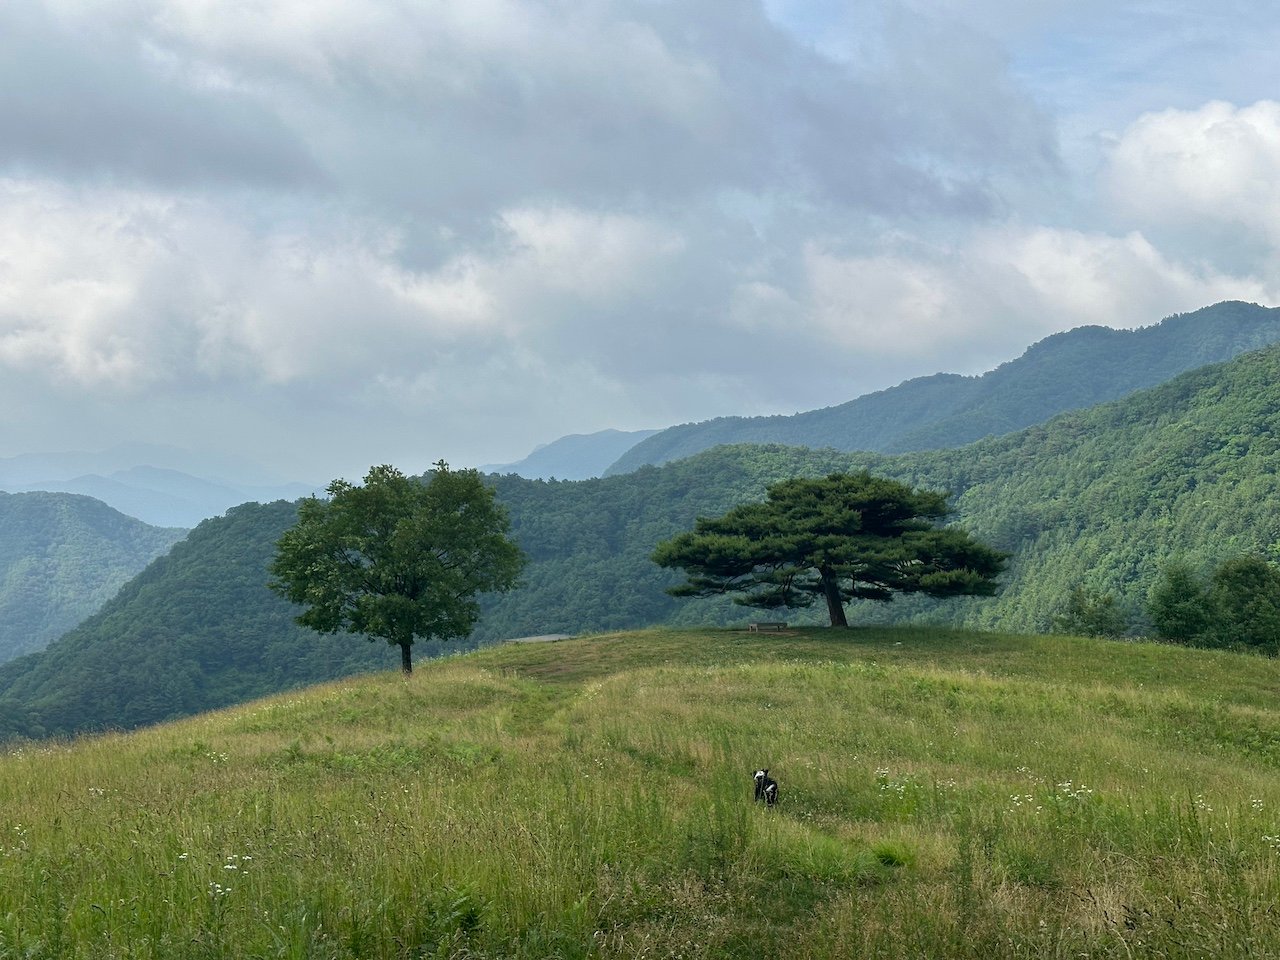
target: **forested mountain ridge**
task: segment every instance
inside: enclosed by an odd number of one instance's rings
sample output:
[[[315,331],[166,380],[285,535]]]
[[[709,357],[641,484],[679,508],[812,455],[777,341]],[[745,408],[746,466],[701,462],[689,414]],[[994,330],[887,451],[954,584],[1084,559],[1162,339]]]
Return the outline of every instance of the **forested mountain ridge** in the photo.
[[[271,504],[245,504],[198,525],[185,540],[130,581],[94,615],[42,651],[0,666],[0,735],[39,736],[105,728],[128,728],[228,705],[271,692],[394,665],[399,657],[384,644],[372,644],[353,637],[320,636],[293,623],[294,607],[266,589],[267,570],[278,537],[296,521],[296,503],[278,501]]]
[[[910,454],[889,458],[884,467],[901,478],[955,491],[959,519],[972,531],[1014,554],[1004,591],[990,603],[972,605],[953,616],[936,610],[952,622],[1010,630],[1048,630],[1075,585],[1114,594],[1139,629],[1147,593],[1163,565],[1177,558],[1202,571],[1241,553],[1255,553],[1280,562],[1280,346],[1273,346],[1185,374],[1165,384],[1104,405],[1059,416],[1048,423],[958,449]]]
[[[190,528],[207,518],[220,515],[233,506],[247,501],[291,499],[318,492],[320,488],[298,483],[257,487],[208,480],[177,471],[145,466],[138,466],[104,475],[86,474],[59,480],[44,480],[25,485],[9,484],[10,491],[44,491],[84,495],[102,501],[124,514],[154,525]]]
[[[740,623],[757,615],[722,600],[676,600],[663,592],[679,578],[649,562],[655,543],[747,499],[760,498],[769,484],[783,478],[864,469],[922,487],[952,491],[957,521],[984,541],[1013,555],[999,596],[945,602],[903,601],[851,609],[851,623],[895,619],[1035,630],[1049,629],[1075,586],[1113,592],[1136,618],[1159,567],[1176,557],[1202,569],[1245,551],[1280,558],[1280,345],[1182,375],[1171,382],[1095,408],[1062,415],[1042,425],[956,449],[887,455],[775,446],[724,446],[689,459],[616,477],[577,482],[490,477],[512,518],[512,534],[531,558],[523,587],[488,602],[474,641],[531,634],[588,632],[651,624]],[[294,520],[295,504],[243,505],[205,524],[123,589],[101,612],[44,651],[0,667],[0,734],[40,734],[146,723],[349,672],[395,666],[393,650],[348,636],[319,637],[294,625],[292,608],[264,586],[274,542]]]
[[[1180,373],[1280,341],[1280,309],[1229,300],[1131,331],[1091,325],[1056,334],[1034,344],[1020,357],[976,378],[943,373],[917,379],[836,406],[787,416],[725,418],[671,427],[635,445],[605,472],[609,476],[686,457],[724,443],[771,443],[892,453],[952,447],[1031,426],[1065,411],[1090,407],[1160,383]]]
[[[95,499],[77,494],[44,493],[0,493],[0,663],[43,647],[101,607],[126,582],[185,535],[185,529],[155,527],[122,514]]]
[[[479,628],[485,637],[531,631],[539,615],[547,631],[572,632],[574,619],[591,615],[590,629],[622,628],[626,621],[684,623],[741,621],[752,614],[725,601],[677,601],[658,592],[675,580],[647,561],[658,540],[691,526],[695,515],[715,516],[737,501],[762,497],[768,484],[785,477],[864,469],[922,487],[950,491],[958,524],[1012,556],[1003,591],[995,598],[938,602],[916,599],[862,605],[849,620],[937,622],[1004,630],[1049,631],[1075,586],[1114,594],[1139,630],[1145,598],[1162,565],[1179,557],[1202,571],[1239,553],[1254,552],[1280,560],[1280,344],[1181,375],[1168,383],[1096,407],[1060,415],[1043,424],[958,448],[892,455],[760,445],[723,447],[657,468],[558,489],[539,490],[507,479],[498,492],[512,510],[514,533],[526,548],[537,552],[550,542],[548,528],[574,531],[530,565],[527,587],[497,601]],[[572,513],[572,524],[554,520]]]
[[[41,491],[84,495],[102,501],[122,513],[154,526],[192,528],[205,518],[219,516],[232,506],[249,501],[267,502],[278,499],[295,499],[324,489],[320,484],[281,481],[254,463],[236,458],[151,444],[124,444],[100,451],[66,451],[58,453],[32,453],[0,459],[0,489],[12,493]]]

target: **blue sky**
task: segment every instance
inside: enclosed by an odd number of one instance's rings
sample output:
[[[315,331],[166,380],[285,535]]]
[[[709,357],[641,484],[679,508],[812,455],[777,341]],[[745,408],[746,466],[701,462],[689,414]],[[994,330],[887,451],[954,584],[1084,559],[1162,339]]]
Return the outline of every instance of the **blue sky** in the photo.
[[[562,434],[653,427],[729,414],[786,413],[837,403],[919,374],[986,371],[1048,334],[1090,322],[1131,328],[1227,298],[1280,304],[1280,13],[1264,2],[1014,2],[1010,0],[682,0],[9,0],[0,7],[0,456],[148,441],[255,459],[283,477],[322,481],[387,461],[415,471],[442,457],[458,465],[513,460]]]

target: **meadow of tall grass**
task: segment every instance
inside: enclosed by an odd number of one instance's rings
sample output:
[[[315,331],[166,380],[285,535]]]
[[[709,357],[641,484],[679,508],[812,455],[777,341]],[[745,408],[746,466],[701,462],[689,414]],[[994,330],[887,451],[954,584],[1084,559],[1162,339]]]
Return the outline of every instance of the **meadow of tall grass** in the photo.
[[[497,648],[423,664],[411,679],[389,674],[352,679],[126,735],[14,746],[0,758],[0,958],[796,957],[1280,957],[1280,663],[1252,656],[1062,637],[1025,637],[924,629],[860,629],[761,635],[722,630],[653,631]],[[777,808],[753,804],[751,772],[766,765],[782,786]]]

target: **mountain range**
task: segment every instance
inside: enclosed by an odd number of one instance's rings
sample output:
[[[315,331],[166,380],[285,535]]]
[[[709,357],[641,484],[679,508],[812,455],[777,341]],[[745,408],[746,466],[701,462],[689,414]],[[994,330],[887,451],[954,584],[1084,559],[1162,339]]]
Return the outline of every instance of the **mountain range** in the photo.
[[[540,446],[522,460],[506,464],[489,464],[476,468],[485,473],[504,474],[512,473],[531,479],[581,480],[600,476],[627,451],[638,443],[659,432],[655,430],[627,431],[610,429],[588,434],[570,435]]]
[[[218,516],[233,506],[250,501],[268,502],[278,499],[294,499],[324,490],[323,485],[275,480],[251,463],[203,455],[170,447],[136,444],[119,446],[103,451],[32,454],[0,459],[0,489],[11,493],[41,491],[79,494],[95,498],[125,514],[154,526],[191,528],[206,518]]]
[[[657,623],[734,623],[752,616],[725,600],[678,601],[663,592],[676,579],[647,560],[656,542],[742,501],[761,497],[768,484],[785,477],[864,469],[918,486],[951,491],[958,521],[981,539],[1012,554],[1003,589],[997,597],[939,602],[904,600],[850,610],[851,622],[897,620],[972,625],[1002,630],[1048,630],[1076,587],[1113,595],[1139,633],[1145,595],[1164,564],[1178,558],[1202,570],[1245,551],[1280,561],[1280,345],[1183,374],[1162,385],[1003,436],[954,448],[892,455],[761,445],[728,446],[629,474],[584,481],[527,480],[513,475],[490,478],[530,561],[521,589],[489,600],[472,643],[512,636],[608,630]],[[321,638],[293,624],[291,607],[264,587],[273,543],[296,516],[294,503],[248,504],[201,524],[188,538],[130,582],[99,613],[37,654],[0,666],[0,733],[30,735],[138,725],[353,671],[392,667],[394,659],[385,647],[345,636]]]
[[[522,461],[479,467],[484,472],[519,475],[531,479],[583,479],[620,474],[690,456],[720,444],[775,443],[809,447],[893,452],[950,447],[1023,428],[1068,410],[1085,408],[1164,381],[1180,373],[1280,341],[1280,309],[1236,301],[1227,301],[1132,330],[1088,325],[1051,336],[1032,345],[1020,356],[976,377],[937,372],[831,407],[788,415],[719,418],[654,430],[626,432],[614,430],[564,437],[541,446]]]
[[[1003,434],[1044,421],[1053,415],[1111,400],[1164,381],[1180,373],[1280,341],[1280,309],[1229,300],[1131,331],[1091,325],[1056,334],[1034,344],[1021,356],[975,378],[945,373],[918,378],[837,406],[788,416],[730,417],[670,427],[636,443],[603,472],[613,475],[690,456],[721,444],[766,443],[891,453],[959,446],[984,437]]]

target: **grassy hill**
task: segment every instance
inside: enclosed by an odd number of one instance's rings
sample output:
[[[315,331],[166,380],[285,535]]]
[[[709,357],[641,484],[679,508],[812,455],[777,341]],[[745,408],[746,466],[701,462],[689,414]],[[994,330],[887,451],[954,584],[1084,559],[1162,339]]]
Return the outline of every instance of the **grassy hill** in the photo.
[[[1129,331],[1091,325],[1056,334],[1031,346],[1024,355],[978,377],[943,374],[919,378],[833,407],[786,416],[728,417],[671,427],[634,445],[605,474],[614,475],[691,456],[723,444],[782,444],[889,453],[957,447],[988,436],[1002,435],[1040,423],[1058,414],[1114,400],[1206,364],[1220,362],[1280,340],[1280,310],[1231,300]]]
[[[1241,655],[1054,637],[870,628],[767,636],[711,630],[617,634],[551,644],[510,645],[424,664],[409,682],[392,673],[364,676],[126,735],[21,747],[0,761],[0,952],[40,958],[559,958],[1280,957],[1280,702],[1280,662]],[[770,810],[751,802],[751,770],[765,764],[781,784],[781,804]]]
[[[0,492],[0,663],[42,648],[101,607],[124,584],[186,534],[184,529],[154,527],[129,517],[90,497],[60,493],[37,492],[12,494]]]

